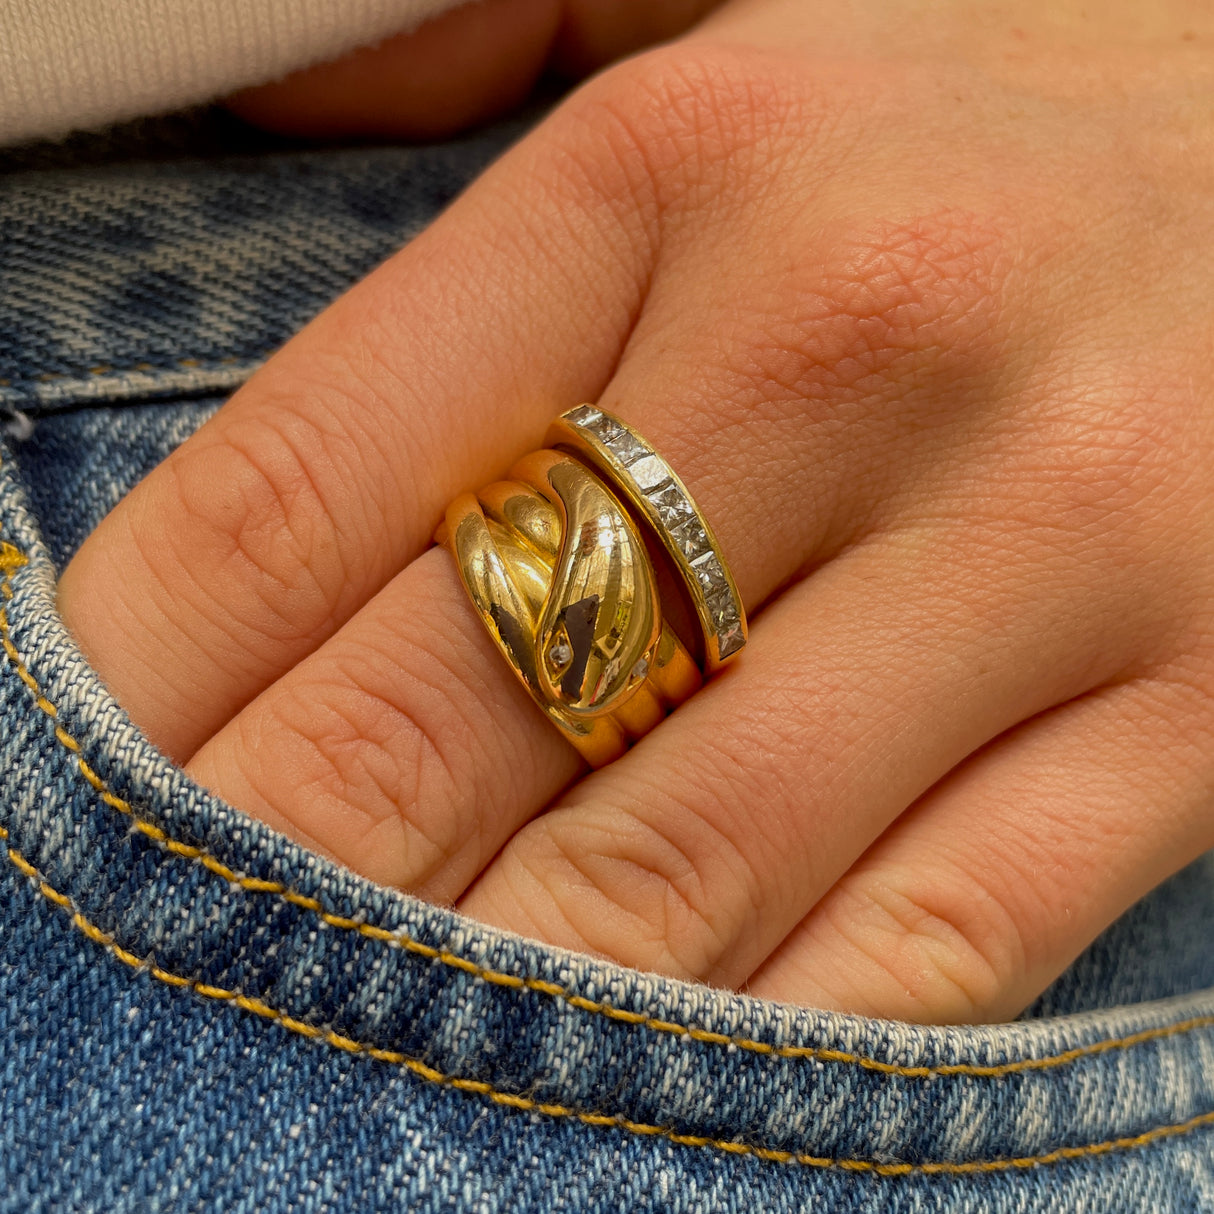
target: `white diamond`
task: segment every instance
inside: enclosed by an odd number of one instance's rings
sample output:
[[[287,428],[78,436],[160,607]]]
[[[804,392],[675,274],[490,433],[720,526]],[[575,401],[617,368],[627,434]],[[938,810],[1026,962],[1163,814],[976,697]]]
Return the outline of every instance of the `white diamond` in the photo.
[[[715,554],[710,551],[692,563],[692,567],[707,599],[717,597],[723,589],[728,593],[728,585],[725,579],[724,572]]]
[[[646,677],[649,669],[649,664],[647,658],[641,658],[635,664],[631,672],[634,679],[642,679]]]
[[[719,655],[721,659],[726,658],[746,645],[740,620],[729,628],[719,633],[717,638]]]
[[[623,431],[619,424],[612,419],[600,413],[597,419],[584,423],[582,428],[595,435],[603,444],[610,445]]]
[[[647,496],[657,510],[659,517],[665,526],[672,528],[693,515],[693,508],[686,497],[672,481],[650,492]]]
[[[669,473],[663,461],[656,456],[651,455],[637,461],[628,468],[633,478],[642,491],[647,493],[661,486],[670,479]]]
[[[567,416],[567,420],[578,427],[590,428],[602,418],[601,412],[589,406],[580,406],[570,412]]]
[[[607,444],[612,452],[621,463],[628,466],[645,456],[650,454],[649,449],[632,434],[626,430],[620,430],[618,434],[612,437]]]
[[[739,613],[733,597],[726,586],[715,591],[709,599],[709,606],[718,632],[726,631],[735,625],[740,623]]]
[[[675,527],[671,528],[671,535],[686,558],[690,561],[696,560],[710,550],[706,534],[698,519],[691,517]]]
[[[722,585],[706,595],[707,602],[718,631],[726,630],[739,620],[739,609],[732,592],[727,585]]]
[[[563,641],[558,641],[550,647],[548,654],[550,660],[554,666],[561,667],[570,662],[573,656],[572,646]]]

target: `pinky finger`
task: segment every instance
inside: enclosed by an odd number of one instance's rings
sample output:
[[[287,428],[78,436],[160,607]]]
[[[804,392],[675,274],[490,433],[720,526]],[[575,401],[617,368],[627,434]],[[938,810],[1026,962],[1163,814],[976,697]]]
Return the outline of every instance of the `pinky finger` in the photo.
[[[1108,687],[1031,719],[974,755],[913,805],[832,888],[749,980],[749,993],[813,1006],[922,1022],[978,1022],[1011,1019],[1036,997],[1119,914],[1169,875],[1214,845],[1214,720],[1209,693],[1186,682],[1153,678]]]

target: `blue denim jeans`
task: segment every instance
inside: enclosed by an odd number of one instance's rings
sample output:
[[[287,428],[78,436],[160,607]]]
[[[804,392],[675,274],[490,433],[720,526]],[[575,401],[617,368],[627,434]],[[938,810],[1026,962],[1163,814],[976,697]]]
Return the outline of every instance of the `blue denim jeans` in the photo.
[[[783,1006],[643,974],[513,937],[366,881],[264,827],[195,784],[147,742],[87,665],[56,613],[56,575],[96,522],[296,328],[417,230],[523,126],[517,121],[465,139],[424,147],[229,150],[195,140],[10,158],[0,182],[0,517],[2,792],[0,799],[0,1096],[4,1211],[618,1211],[1192,1211],[1214,1206],[1214,856],[1175,876],[1113,925],[1017,1023],[978,1027],[919,1027]]]

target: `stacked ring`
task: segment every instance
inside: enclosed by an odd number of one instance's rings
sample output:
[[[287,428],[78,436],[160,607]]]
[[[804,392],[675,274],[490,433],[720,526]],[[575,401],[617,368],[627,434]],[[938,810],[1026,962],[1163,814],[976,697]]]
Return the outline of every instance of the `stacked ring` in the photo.
[[[677,474],[634,429],[616,417],[592,406],[580,406],[560,416],[549,429],[545,445],[567,448],[591,463],[620,491],[627,502],[647,520],[685,582],[704,634],[706,673],[712,673],[742,649],[748,637],[744,607],[715,535]]]
[[[546,438],[550,448],[531,453],[510,470],[509,479],[454,499],[435,538],[452,552],[464,587],[493,640],[540,708],[594,768],[610,762],[701,686],[702,679],[738,653],[746,641],[745,611],[714,534],[677,475],[630,426],[595,407],[581,406],[558,417]],[[638,518],[653,531],[685,583],[703,633],[703,671],[664,616],[652,563],[638,528]]]

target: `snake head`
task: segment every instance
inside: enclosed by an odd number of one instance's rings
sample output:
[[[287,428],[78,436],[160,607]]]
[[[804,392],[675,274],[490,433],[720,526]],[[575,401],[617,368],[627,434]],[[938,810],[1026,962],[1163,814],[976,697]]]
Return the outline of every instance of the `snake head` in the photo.
[[[537,630],[537,673],[545,694],[567,711],[590,717],[609,712],[644,681],[661,622],[658,594],[648,554],[633,522],[610,491],[576,460],[557,455],[547,471],[547,482],[564,516],[563,536]]]

